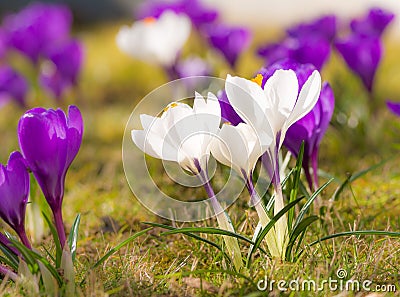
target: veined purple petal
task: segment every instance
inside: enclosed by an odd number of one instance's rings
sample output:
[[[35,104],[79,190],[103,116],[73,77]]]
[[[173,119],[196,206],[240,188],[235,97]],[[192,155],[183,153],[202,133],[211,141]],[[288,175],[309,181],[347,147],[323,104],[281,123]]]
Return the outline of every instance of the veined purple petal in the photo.
[[[389,110],[393,113],[398,116],[400,116],[400,102],[396,102],[388,101],[386,103]]]
[[[9,15],[4,19],[3,26],[8,35],[10,45],[21,52],[28,57],[34,62],[37,62],[42,52],[50,45],[67,38],[69,34],[72,21],[72,16],[70,10],[64,5],[55,4],[33,3],[17,13]]]
[[[374,78],[381,59],[383,50],[381,42],[378,37],[366,37],[353,34],[344,39],[336,41],[335,45],[337,50],[341,55],[350,69],[361,78],[364,85],[369,92],[371,92],[373,87]]]
[[[26,206],[28,201],[29,189],[29,177],[28,170],[25,164],[25,162],[21,154],[16,151],[11,154],[6,166],[0,164],[0,217],[18,233],[24,229],[25,216]]]
[[[251,39],[251,34],[249,30],[243,27],[230,26],[223,24],[214,24],[208,26],[204,28],[203,33],[206,37],[211,45],[217,50],[222,53],[228,63],[234,68],[236,64],[237,60],[244,50],[249,46]]]
[[[363,36],[371,36],[380,37],[383,33],[387,27],[393,20],[395,16],[394,14],[390,12],[380,8],[373,8],[369,10],[367,15],[362,17],[358,19],[353,19],[350,24],[352,31],[357,34]]]
[[[18,134],[20,147],[28,166],[35,176],[43,192],[46,199],[53,211],[61,208],[64,190],[65,175],[72,161],[75,157],[81,144],[83,128],[82,118],[79,110],[72,105],[69,110],[71,115],[66,116],[62,110],[35,108],[28,111],[21,118],[18,125]]]
[[[4,104],[13,99],[21,106],[24,107],[25,105],[25,100],[28,89],[28,84],[24,77],[9,66],[0,66],[0,106]]]

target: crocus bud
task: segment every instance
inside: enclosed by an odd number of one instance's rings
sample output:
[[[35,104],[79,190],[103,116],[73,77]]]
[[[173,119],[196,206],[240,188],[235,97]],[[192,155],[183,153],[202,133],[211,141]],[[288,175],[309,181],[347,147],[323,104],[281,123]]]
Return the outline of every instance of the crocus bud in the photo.
[[[61,209],[64,193],[65,176],[70,165],[78,152],[82,140],[83,126],[83,122],[81,114],[79,110],[76,106],[70,106],[68,116],[60,109],[55,110],[51,109],[35,108],[28,111],[21,118],[18,125],[18,134],[20,147],[28,166],[32,171],[42,190],[45,197],[53,212],[56,226],[60,236],[60,241],[62,245],[65,243],[65,233],[63,229]]]
[[[0,164],[0,217],[10,226],[15,230],[25,245],[30,248],[30,244],[27,238],[25,230],[25,215],[29,192],[29,173],[21,153],[16,151],[10,155],[7,165]]]

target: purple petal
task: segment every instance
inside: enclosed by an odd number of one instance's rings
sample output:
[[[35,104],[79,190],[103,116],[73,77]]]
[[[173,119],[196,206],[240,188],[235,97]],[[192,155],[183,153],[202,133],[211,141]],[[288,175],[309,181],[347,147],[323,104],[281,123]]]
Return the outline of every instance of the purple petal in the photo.
[[[398,102],[387,101],[386,103],[389,110],[393,113],[398,116],[400,116],[400,103]]]
[[[222,24],[213,24],[215,25],[210,25],[205,28],[204,29],[203,33],[206,37],[211,45],[217,50],[222,53],[228,63],[234,68],[236,64],[237,60],[243,51],[249,46],[251,39],[251,34],[249,30],[243,27],[237,27],[229,26]]]
[[[361,18],[352,20],[350,25],[353,32],[359,35],[364,36],[371,36],[380,37],[389,24],[392,22],[395,16],[394,14],[388,11],[384,10],[380,8],[373,8],[369,10],[367,15]]]
[[[372,92],[374,78],[381,59],[383,50],[380,39],[376,37],[366,37],[355,35],[354,34],[343,40],[340,40],[335,43],[336,48],[343,58],[350,69],[361,78],[362,82],[369,92]]]
[[[308,37],[313,37],[325,39],[327,41],[331,41],[335,38],[337,29],[337,21],[335,15],[327,15],[319,18],[310,22],[301,23],[292,27],[287,30],[288,35],[295,38],[301,39],[305,37],[310,38]]]
[[[243,122],[243,121],[233,108],[230,103],[228,99],[227,95],[225,91],[221,91],[217,96],[218,98],[221,110],[221,117],[224,122],[228,122],[231,124],[235,126]]]
[[[47,59],[43,64],[42,70],[40,76],[40,81],[43,86],[54,94],[55,98],[60,98],[64,90],[69,87],[75,85],[82,66],[83,58],[83,49],[81,44],[76,40],[70,40],[61,44],[57,44],[47,49],[45,55]]]
[[[9,41],[10,45],[21,52],[36,63],[40,55],[48,46],[53,44],[68,37],[72,21],[72,16],[70,11],[65,5],[34,3],[17,13],[9,15],[4,19],[3,26],[9,37]]]
[[[21,106],[24,107],[25,105],[25,100],[28,89],[28,84],[24,77],[10,67],[8,66],[0,66],[0,105],[1,105],[13,99]]]
[[[29,175],[22,155],[18,152],[13,152],[10,157],[6,166],[0,164],[0,217],[16,231],[18,232],[24,228],[26,205],[28,201],[29,189]]]

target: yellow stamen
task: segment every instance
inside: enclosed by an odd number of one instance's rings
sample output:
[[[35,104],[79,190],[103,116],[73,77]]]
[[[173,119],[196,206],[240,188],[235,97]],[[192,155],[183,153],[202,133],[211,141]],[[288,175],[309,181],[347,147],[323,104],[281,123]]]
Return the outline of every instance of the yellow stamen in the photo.
[[[223,125],[233,125],[228,121],[226,122],[224,122]]]
[[[165,107],[163,111],[166,112],[171,108],[177,107],[178,105],[178,103],[174,102],[171,103]]]
[[[146,24],[151,24],[156,22],[156,18],[152,17],[147,17],[143,19],[143,22]]]
[[[256,83],[261,87],[263,79],[263,75],[259,74],[257,74],[255,78],[254,78],[250,80]]]

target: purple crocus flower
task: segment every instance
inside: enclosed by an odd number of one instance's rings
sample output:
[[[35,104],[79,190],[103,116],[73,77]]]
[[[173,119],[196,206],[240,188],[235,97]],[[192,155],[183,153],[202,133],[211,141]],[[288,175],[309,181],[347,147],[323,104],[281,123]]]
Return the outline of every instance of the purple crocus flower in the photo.
[[[182,78],[196,76],[207,76],[211,74],[212,73],[211,68],[211,66],[203,59],[197,56],[191,56],[183,60],[179,60],[175,66],[175,70],[179,78]]]
[[[31,246],[26,234],[25,227],[25,215],[29,192],[29,173],[21,153],[15,151],[10,156],[7,165],[0,164],[0,216],[8,225],[14,229],[20,238],[24,245],[31,249]],[[8,240],[2,238],[4,242]]]
[[[21,118],[18,125],[18,134],[20,147],[28,166],[33,173],[40,186],[53,214],[61,245],[64,246],[66,238],[62,217],[62,204],[64,193],[64,186],[66,174],[69,167],[78,152],[82,141],[83,125],[82,115],[76,106],[70,106],[68,116],[60,109],[55,110],[51,109],[37,108],[32,109],[26,112]]]
[[[9,66],[0,66],[0,106],[4,104],[13,99],[22,107],[26,106],[25,105],[25,98],[29,87],[27,82],[24,77]]]
[[[306,115],[291,126],[286,133],[284,144],[293,155],[297,157],[303,140],[305,144],[305,149],[302,163],[310,189],[314,186],[318,187],[318,178],[317,174],[318,164],[318,152],[321,141],[328,127],[333,114],[334,106],[334,94],[329,84],[325,82],[322,87],[320,96],[314,108]],[[287,59],[274,64],[269,67],[261,69],[259,73],[263,76],[262,87],[266,82],[278,69],[291,70],[295,71],[298,81],[300,90],[315,69],[314,65],[308,64],[300,64],[294,61]],[[313,169],[313,176],[312,178],[309,170],[310,164]]]
[[[329,84],[325,82],[322,87],[320,96],[314,108],[305,116],[291,126],[288,130],[283,144],[288,148],[291,153],[297,157],[302,141],[304,141],[305,147],[304,146],[303,166],[310,189],[313,189],[313,184],[317,189],[318,185],[318,177],[317,173],[318,167],[318,154],[321,141],[328,127],[334,111],[334,94]],[[312,178],[309,170],[310,164],[313,170],[313,176]]]
[[[153,17],[157,18],[166,10],[171,10],[177,13],[183,13],[187,15],[191,20],[194,26],[198,28],[202,26],[207,24],[212,23],[218,18],[218,11],[211,8],[205,6],[198,0],[175,0],[171,1],[155,0],[145,1],[139,6],[137,15],[138,19],[142,19],[148,17]]]
[[[66,88],[76,85],[78,76],[82,67],[83,57],[83,49],[81,44],[76,40],[70,40],[62,44],[57,44],[53,47],[47,49],[45,55],[47,60],[43,63],[39,80],[44,87],[53,93],[56,98],[60,98]]]
[[[301,23],[297,25],[290,27],[287,31],[288,35],[294,38],[301,39],[305,37],[316,37],[324,39],[328,41],[332,41],[335,38],[337,29],[337,21],[335,15],[326,15],[310,22]]]
[[[400,102],[396,102],[388,101],[386,103],[389,110],[394,114],[398,116],[400,116]]]
[[[221,117],[224,122],[228,122],[233,125],[236,126],[240,123],[244,122],[243,121],[233,108],[230,103],[227,96],[226,92],[225,91],[220,91],[217,95],[221,110]]]
[[[237,60],[241,53],[249,46],[251,39],[251,34],[249,30],[243,27],[238,27],[230,26],[223,24],[215,24],[204,27],[203,33],[206,37],[211,45],[217,50],[222,53],[226,60],[233,69],[236,65]]]
[[[393,20],[395,16],[394,14],[388,11],[384,10],[380,8],[373,8],[369,10],[367,15],[361,18],[352,20],[350,24],[352,31],[357,34],[363,36],[371,36],[380,37],[383,33],[386,28]]]
[[[297,62],[303,64],[309,63],[315,66],[320,71],[329,58],[330,54],[330,45],[329,41],[316,35],[317,36],[303,36],[299,38],[287,38],[278,43],[274,43],[263,46],[258,49],[258,55],[265,59],[267,65],[271,65],[283,59],[289,59]]]
[[[9,15],[4,19],[3,26],[8,35],[10,45],[28,57],[36,64],[42,52],[49,46],[61,40],[68,38],[72,21],[72,16],[70,11],[66,6],[62,5],[38,3],[33,3],[17,13]]]
[[[341,55],[350,69],[360,77],[366,89],[371,93],[373,88],[374,78],[381,59],[383,50],[381,42],[378,37],[368,37],[352,34],[345,39],[339,40],[335,42],[335,47]]]

